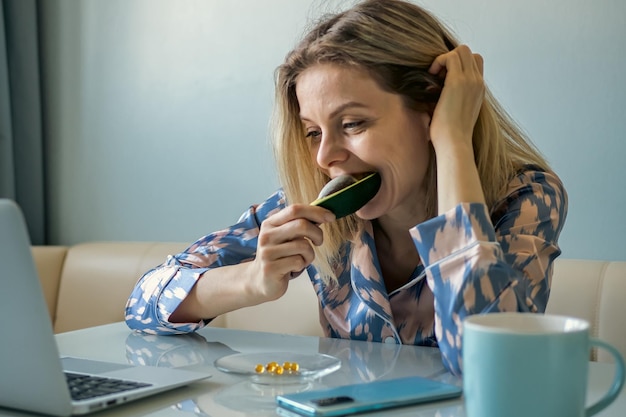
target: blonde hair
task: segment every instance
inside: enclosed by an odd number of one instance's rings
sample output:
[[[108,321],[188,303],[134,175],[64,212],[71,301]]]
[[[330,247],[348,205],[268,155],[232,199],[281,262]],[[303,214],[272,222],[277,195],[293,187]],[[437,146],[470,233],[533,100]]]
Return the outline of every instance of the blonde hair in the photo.
[[[316,165],[310,154],[303,126],[299,117],[299,106],[295,91],[298,76],[307,68],[318,63],[331,63],[364,69],[376,80],[382,89],[400,95],[410,109],[433,112],[442,86],[440,78],[428,74],[428,69],[436,57],[455,48],[458,44],[449,30],[428,12],[415,4],[399,0],[370,0],[359,3],[347,11],[323,18],[286,57],[285,62],[276,69],[276,91],[273,124],[274,154],[277,164],[279,178],[289,204],[307,204],[315,198],[322,187],[329,179]],[[548,171],[548,164],[487,89],[473,134],[475,160],[487,203],[490,208],[511,179],[524,164],[533,164]],[[345,242],[354,238],[364,222],[353,215],[324,226],[324,245],[315,248],[316,254],[315,266],[325,280],[335,278],[334,268],[339,266]],[[431,146],[431,161],[426,178],[429,189],[426,207],[429,218],[437,214],[436,165],[434,151]]]

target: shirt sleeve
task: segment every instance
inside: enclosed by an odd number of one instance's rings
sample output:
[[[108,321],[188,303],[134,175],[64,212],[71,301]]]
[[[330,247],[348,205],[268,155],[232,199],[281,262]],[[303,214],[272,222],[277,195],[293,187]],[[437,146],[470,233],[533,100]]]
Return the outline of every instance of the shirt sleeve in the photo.
[[[152,334],[176,334],[193,332],[207,325],[211,320],[205,320],[195,323],[170,323],[169,318],[196,283],[206,271],[223,266],[236,264],[255,259],[258,235],[262,221],[273,213],[285,207],[284,193],[280,189],[261,204],[251,206],[240,218],[236,224],[226,229],[204,236],[180,254],[168,256],[165,262],[144,274],[136,284],[127,302],[125,312],[125,321],[131,329]]]
[[[483,203],[464,203],[445,213],[417,226],[416,245],[426,269],[428,283],[435,297],[435,332],[445,365],[451,372],[459,375],[462,371],[462,322],[466,316],[473,314],[510,311],[544,313],[549,296],[553,262],[561,253],[557,242],[567,214],[567,194],[559,178],[552,173],[530,171],[519,174],[511,183],[507,195],[495,204],[490,213]]]

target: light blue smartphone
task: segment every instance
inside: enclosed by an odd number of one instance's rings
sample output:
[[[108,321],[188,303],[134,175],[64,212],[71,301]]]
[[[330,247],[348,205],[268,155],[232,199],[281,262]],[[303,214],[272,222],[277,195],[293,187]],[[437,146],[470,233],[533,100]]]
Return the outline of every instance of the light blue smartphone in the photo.
[[[341,386],[325,389],[279,395],[275,398],[279,407],[307,416],[320,416],[327,417],[340,416],[384,409],[459,397],[462,393],[462,388],[449,384],[421,377],[406,377]]]

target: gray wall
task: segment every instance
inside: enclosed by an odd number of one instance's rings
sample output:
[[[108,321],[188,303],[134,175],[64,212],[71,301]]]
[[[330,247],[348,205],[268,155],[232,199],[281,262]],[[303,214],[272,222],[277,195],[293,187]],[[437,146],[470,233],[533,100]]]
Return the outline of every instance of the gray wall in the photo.
[[[83,1],[49,0],[44,3],[45,77],[49,167],[51,234],[54,243],[69,244],[94,240],[131,240],[192,241],[205,234],[232,224],[250,204],[266,198],[277,186],[268,140],[268,128],[273,96],[273,73],[311,18],[348,2],[325,0],[221,0],[135,0]],[[486,81],[494,93],[544,152],[566,184],[570,198],[569,216],[561,241],[565,257],[626,260],[624,209],[626,205],[623,161],[626,154],[626,3],[621,0],[537,0],[515,1],[489,0],[422,0],[422,4],[444,20],[465,43],[484,56]]]

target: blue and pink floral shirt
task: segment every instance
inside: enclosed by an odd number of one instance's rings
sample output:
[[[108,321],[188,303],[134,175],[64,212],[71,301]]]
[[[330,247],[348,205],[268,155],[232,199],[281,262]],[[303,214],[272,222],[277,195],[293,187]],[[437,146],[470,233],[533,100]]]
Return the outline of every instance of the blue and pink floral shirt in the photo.
[[[321,326],[328,337],[420,345],[439,346],[445,366],[455,374],[461,374],[461,335],[463,318],[472,314],[505,311],[544,312],[549,296],[553,262],[561,253],[557,241],[565,221],[567,210],[567,194],[560,179],[553,173],[541,171],[529,166],[510,182],[508,189],[491,208],[479,203],[462,203],[449,211],[415,226],[410,232],[422,262],[403,286],[388,294],[377,257],[371,222],[353,241],[346,242],[342,250],[342,261],[336,268],[337,284],[324,284],[314,266],[308,266],[307,271],[319,299]],[[206,270],[253,260],[261,224],[269,215],[287,206],[283,193],[280,189],[261,204],[250,207],[232,227],[204,236],[183,252],[167,258],[164,263],[149,271],[138,281],[127,303],[125,319],[129,327],[146,333],[161,334],[190,333],[206,325],[208,321],[193,323],[172,323],[167,320]]]

